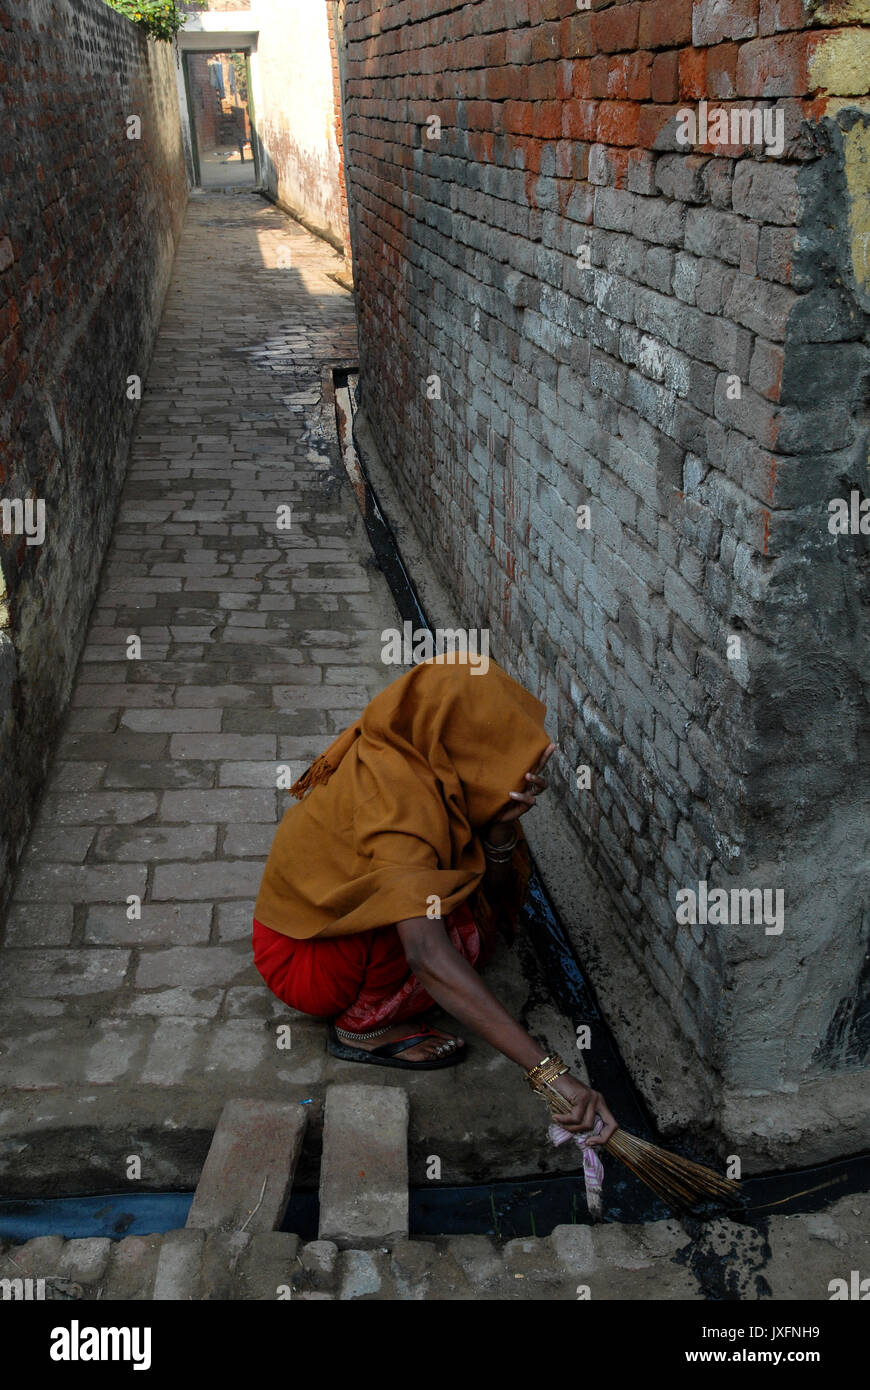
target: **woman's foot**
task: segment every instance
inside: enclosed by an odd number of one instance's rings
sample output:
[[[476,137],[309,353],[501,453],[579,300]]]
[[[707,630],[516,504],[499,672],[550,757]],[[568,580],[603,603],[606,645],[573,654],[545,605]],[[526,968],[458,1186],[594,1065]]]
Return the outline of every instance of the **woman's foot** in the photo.
[[[436,1060],[453,1054],[465,1047],[464,1039],[432,1028],[430,1036],[401,1053],[402,1060],[410,1062]],[[365,1041],[343,1030],[338,1032],[339,1042],[368,1051],[412,1035],[425,1027],[411,1021],[394,1025],[376,1038]]]

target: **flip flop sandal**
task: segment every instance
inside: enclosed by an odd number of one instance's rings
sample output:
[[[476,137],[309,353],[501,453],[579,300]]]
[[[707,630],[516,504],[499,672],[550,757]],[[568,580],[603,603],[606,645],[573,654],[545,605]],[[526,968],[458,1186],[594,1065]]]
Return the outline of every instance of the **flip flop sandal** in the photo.
[[[445,1056],[424,1061],[414,1061],[402,1060],[398,1054],[431,1036],[442,1036],[426,1024],[412,1035],[381,1046],[370,1051],[348,1045],[339,1038],[334,1026],[330,1023],[327,1050],[329,1054],[341,1060],[366,1063],[381,1066],[412,1070],[425,1070],[445,1068],[463,1061],[466,1054],[466,1047],[457,1047]]]

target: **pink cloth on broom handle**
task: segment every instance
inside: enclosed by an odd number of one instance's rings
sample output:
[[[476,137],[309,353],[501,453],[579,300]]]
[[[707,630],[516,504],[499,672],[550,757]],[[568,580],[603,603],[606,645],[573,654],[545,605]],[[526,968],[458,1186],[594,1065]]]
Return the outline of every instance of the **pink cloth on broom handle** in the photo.
[[[587,1143],[588,1139],[601,1133],[604,1126],[600,1116],[596,1116],[595,1126],[591,1131],[581,1134],[576,1134],[567,1130],[555,1120],[550,1124],[548,1131],[549,1141],[557,1147],[572,1139],[582,1151],[584,1176],[587,1206],[591,1216],[598,1217],[602,1212],[602,1202],[601,1193],[604,1174],[604,1168],[598,1153],[598,1146],[590,1148]]]

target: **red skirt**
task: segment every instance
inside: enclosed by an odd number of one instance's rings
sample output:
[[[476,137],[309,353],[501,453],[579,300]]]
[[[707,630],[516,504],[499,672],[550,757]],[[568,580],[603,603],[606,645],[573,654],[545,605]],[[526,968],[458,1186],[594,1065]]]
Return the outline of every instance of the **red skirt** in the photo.
[[[316,937],[300,941],[274,931],[253,919],[253,944],[255,965],[270,990],[289,1007],[312,1016],[333,1019],[338,1026],[354,1032],[369,1031],[389,1023],[398,1023],[423,1013],[435,1003],[409,969],[399,934],[394,926],[333,938]],[[443,922],[453,945],[471,965],[485,964],[493,952],[498,932],[495,926],[485,932],[477,923],[467,903],[461,903]]]

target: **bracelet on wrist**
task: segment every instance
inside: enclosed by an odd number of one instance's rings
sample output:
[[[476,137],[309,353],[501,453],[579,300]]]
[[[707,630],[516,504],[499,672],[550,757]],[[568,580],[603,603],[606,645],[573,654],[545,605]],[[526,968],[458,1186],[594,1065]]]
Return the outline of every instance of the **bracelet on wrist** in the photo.
[[[555,1079],[567,1073],[569,1069],[562,1059],[557,1053],[552,1053],[525,1072],[526,1080],[533,1091],[547,1101],[553,1113],[567,1113],[571,1108],[570,1103],[552,1084]]]
[[[485,857],[493,863],[510,863],[514,850],[519,842],[519,837],[515,832],[511,840],[502,845],[494,845],[485,838],[481,836]]]

